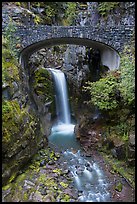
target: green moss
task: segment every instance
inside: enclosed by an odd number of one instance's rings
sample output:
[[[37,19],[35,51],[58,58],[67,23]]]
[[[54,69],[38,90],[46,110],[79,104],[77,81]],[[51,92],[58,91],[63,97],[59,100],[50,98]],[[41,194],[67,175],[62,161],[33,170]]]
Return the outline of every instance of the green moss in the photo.
[[[112,155],[107,154],[106,156],[106,154],[102,152],[101,155],[102,153],[103,157],[108,164],[110,165],[112,169],[111,170],[113,174],[115,172],[119,174],[127,180],[134,189],[135,187],[135,171],[134,167],[132,168],[133,167],[128,167],[126,163],[123,161],[121,161],[112,157]]]
[[[45,96],[47,101],[49,100],[53,100],[53,85],[50,74],[49,73],[45,68],[43,68],[36,70],[34,73],[34,81],[33,86],[35,91],[37,95],[41,96]]]
[[[47,179],[46,175],[43,174],[42,173],[38,179],[39,182],[44,183],[45,183],[45,182]]]
[[[17,101],[3,101],[2,108],[2,113],[3,125],[2,123],[3,131],[3,142],[6,143],[10,142],[11,140],[12,135],[14,134],[14,135],[18,133],[20,131],[18,127],[18,125],[19,125],[21,124],[17,124],[17,115],[20,114],[19,111],[19,103],[18,105]]]
[[[66,194],[65,194],[62,200],[62,201],[66,202],[70,202],[70,196]]]
[[[17,177],[17,178],[16,182],[20,182],[24,180],[26,178],[26,174],[24,173],[22,174]]]
[[[63,182],[60,182],[60,184],[63,188],[67,188],[68,186],[69,185]]]
[[[15,178],[17,175],[17,173],[13,173],[11,177],[9,178],[9,182],[12,182]]]
[[[62,170],[60,169],[54,169],[53,172],[59,174],[59,176],[62,172]]]
[[[18,186],[18,191],[22,191],[23,187],[19,185]]]
[[[119,192],[123,191],[122,190],[122,183],[121,182],[117,182],[119,183],[115,186],[115,190],[117,190]]]
[[[57,188],[57,184],[53,178],[47,178],[46,183],[46,187],[47,185],[50,189],[54,189],[52,188],[56,186]]]
[[[12,187],[11,184],[9,184],[7,185],[2,187],[2,190],[6,191],[7,190]]]
[[[50,154],[50,157],[51,159],[54,158],[55,154],[53,150]]]
[[[24,192],[23,197],[23,201],[27,201],[29,197],[28,193]]]

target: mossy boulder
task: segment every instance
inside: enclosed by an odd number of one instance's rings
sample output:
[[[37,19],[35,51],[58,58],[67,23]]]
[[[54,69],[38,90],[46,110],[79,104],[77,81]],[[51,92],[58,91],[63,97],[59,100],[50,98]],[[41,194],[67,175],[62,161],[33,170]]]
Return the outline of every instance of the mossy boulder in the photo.
[[[115,185],[115,190],[119,192],[123,191],[122,190],[122,184],[123,183],[119,182]]]

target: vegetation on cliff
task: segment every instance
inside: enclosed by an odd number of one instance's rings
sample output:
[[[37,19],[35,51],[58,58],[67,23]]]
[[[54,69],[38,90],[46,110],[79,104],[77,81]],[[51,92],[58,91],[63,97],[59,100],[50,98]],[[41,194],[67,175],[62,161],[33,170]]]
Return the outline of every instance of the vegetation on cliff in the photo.
[[[54,25],[72,25],[74,22],[76,15],[76,9],[77,3],[73,2],[15,2],[16,6],[24,8],[29,10],[33,19],[35,24],[39,24]]]
[[[94,82],[87,82],[84,88],[84,91],[88,92],[90,96],[90,100],[85,102],[89,104],[89,105],[93,105],[98,108],[98,110],[102,113],[104,120],[104,127],[102,126],[103,133],[107,138],[108,142],[103,142],[110,146],[106,148],[110,149],[114,148],[114,144],[121,146],[121,150],[124,152],[124,156],[119,156],[129,162],[130,152],[128,147],[130,138],[134,134],[135,130],[135,57],[134,40],[132,39],[131,47],[125,45],[125,48],[121,54],[120,68],[116,71],[110,71],[101,77],[98,81]],[[112,151],[114,156],[116,156],[114,152]],[[134,147],[131,152],[134,152]],[[131,164],[134,165],[134,163]]]
[[[87,91],[89,91],[91,98],[90,103],[94,104],[96,106],[101,110],[105,110],[109,112],[113,112],[117,111],[121,109],[121,107],[125,108],[129,108],[132,111],[134,111],[135,105],[135,54],[133,48],[131,51],[130,47],[125,47],[124,51],[121,54],[121,60],[120,67],[118,71],[111,71],[107,73],[106,72],[106,76],[103,75],[98,81],[94,82],[87,82],[87,85],[83,88]]]
[[[28,111],[28,106],[24,105],[25,100],[25,96],[21,92],[20,88],[19,66],[17,60],[14,55],[14,51],[10,49],[9,42],[5,37],[3,37],[2,46],[2,104],[2,150],[3,170],[2,172],[3,184],[13,180],[21,167],[30,159],[34,152],[35,153],[37,148],[33,150],[33,146],[39,145],[40,137],[41,139],[40,132],[39,122],[34,113]],[[39,135],[36,134],[36,131],[39,129],[38,133]],[[13,156],[19,153],[19,156]],[[29,144],[31,140],[31,145]]]

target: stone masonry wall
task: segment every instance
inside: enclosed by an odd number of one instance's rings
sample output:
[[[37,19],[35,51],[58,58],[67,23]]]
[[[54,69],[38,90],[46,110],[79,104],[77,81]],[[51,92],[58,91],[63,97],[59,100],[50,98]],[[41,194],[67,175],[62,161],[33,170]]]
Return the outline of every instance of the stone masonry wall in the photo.
[[[73,37],[76,38],[80,38],[91,39],[91,40],[100,42],[112,47],[113,48],[118,51],[121,51],[124,45],[124,44],[128,43],[133,34],[134,28],[133,26],[110,27],[100,27],[96,26],[92,27],[86,26],[70,26],[66,27],[62,26],[50,26],[40,25],[27,28],[29,27],[21,26],[17,27],[17,29],[15,33],[15,35],[20,37],[21,44],[22,48],[24,48],[34,43],[36,43],[43,40],[55,38],[69,38]]]

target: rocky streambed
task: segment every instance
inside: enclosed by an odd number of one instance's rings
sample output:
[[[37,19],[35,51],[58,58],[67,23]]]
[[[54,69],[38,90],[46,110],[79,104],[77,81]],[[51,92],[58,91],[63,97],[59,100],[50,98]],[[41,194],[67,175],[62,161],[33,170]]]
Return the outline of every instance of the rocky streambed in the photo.
[[[59,202],[76,201],[78,197],[78,192],[74,187],[68,170],[65,165],[61,165],[60,161],[61,159],[61,155],[60,153],[56,153],[50,148],[46,148],[48,149],[43,149],[38,152],[38,153],[33,159],[26,169],[11,183],[3,187],[2,192],[2,198],[3,202],[25,202],[23,201],[32,202]]]
[[[74,182],[70,169],[68,169],[67,161],[64,159],[64,155],[61,152],[55,151],[50,147],[45,148],[47,149],[41,149],[35,156],[25,169],[18,175],[18,177],[9,184],[2,188],[2,202],[26,202],[24,201],[31,202],[77,202],[81,201],[80,199],[83,194],[82,190],[77,188]],[[103,159],[102,155],[95,150],[90,157],[84,152],[82,156],[90,162],[94,163],[95,161],[99,165],[100,169],[103,169],[104,173],[107,177],[108,186],[108,190],[110,197],[110,201],[125,202],[125,201],[130,202],[135,200],[134,195],[134,189],[129,185],[125,179],[116,172],[112,170],[111,166]],[[73,149],[73,155],[78,154],[78,152]],[[80,168],[78,172],[80,174]]]

